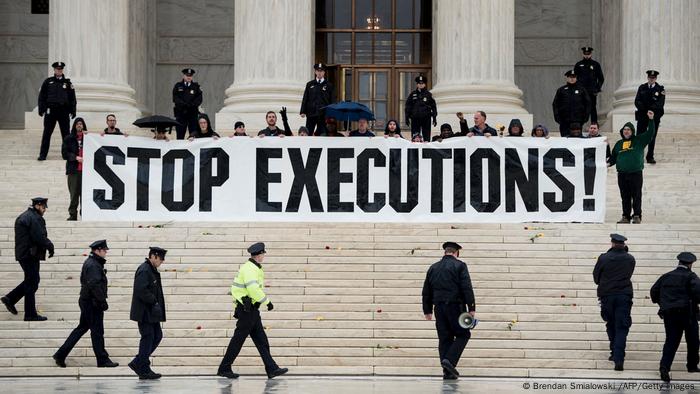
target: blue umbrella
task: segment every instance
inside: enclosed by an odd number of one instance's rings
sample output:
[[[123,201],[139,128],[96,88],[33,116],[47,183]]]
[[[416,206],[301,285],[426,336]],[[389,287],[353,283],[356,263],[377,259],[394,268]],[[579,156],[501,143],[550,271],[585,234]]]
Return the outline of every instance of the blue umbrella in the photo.
[[[366,106],[360,103],[349,101],[344,101],[338,103],[332,104],[325,107],[325,116],[335,118],[342,121],[356,121],[362,118],[369,120],[375,120],[375,117],[372,111]]]

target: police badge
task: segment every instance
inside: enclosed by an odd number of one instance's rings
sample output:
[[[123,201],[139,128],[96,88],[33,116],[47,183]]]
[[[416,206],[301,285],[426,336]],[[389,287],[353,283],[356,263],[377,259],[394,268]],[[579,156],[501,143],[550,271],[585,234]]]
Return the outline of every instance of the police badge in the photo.
[[[426,96],[425,98],[424,96],[423,101],[426,102],[427,100]]]
[[[190,90],[190,94],[194,94],[194,90]]]
[[[579,90],[575,90],[574,92],[575,94],[579,94]]]
[[[655,92],[655,96],[659,96],[659,92]]]
[[[590,69],[593,70],[594,68],[593,64],[592,66],[591,64]]]

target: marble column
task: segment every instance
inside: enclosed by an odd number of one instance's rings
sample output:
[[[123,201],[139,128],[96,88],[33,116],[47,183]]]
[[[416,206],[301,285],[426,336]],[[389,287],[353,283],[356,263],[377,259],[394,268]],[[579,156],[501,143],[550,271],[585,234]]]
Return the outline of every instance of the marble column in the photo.
[[[700,27],[697,22],[700,12],[700,3],[696,0],[622,0],[620,20],[620,87],[615,91],[612,111],[613,129],[617,130],[627,121],[634,120],[634,100],[638,86],[647,80],[645,70],[654,69],[659,71],[658,83],[664,86],[666,91],[665,114],[661,122],[661,130],[685,130],[688,125],[700,123],[700,42]]]
[[[253,134],[265,127],[265,113],[270,110],[278,112],[283,105],[287,107],[291,125],[293,130],[303,123],[298,114],[306,81],[313,78],[313,52],[315,17],[315,0],[236,0],[234,11],[234,67],[233,84],[225,91],[226,97],[222,110],[216,114],[217,130],[231,131],[238,120],[245,122],[249,134]],[[282,128],[281,120],[278,114],[278,126]]]
[[[464,112],[470,126],[472,125],[472,114],[479,109],[487,112],[487,123],[493,126],[497,123],[507,124],[513,118],[521,118],[526,130],[532,126],[532,116],[523,108],[522,91],[514,84],[514,39],[515,11],[514,0],[441,0],[433,2],[433,67],[434,85],[432,92],[437,102],[439,117],[438,122],[456,123],[455,112]]]
[[[128,84],[129,60],[131,53],[138,52],[139,48],[129,48],[131,29],[144,28],[144,26],[135,26],[134,19],[130,17],[130,0],[63,0],[52,4],[49,17],[49,63],[59,60],[66,63],[65,74],[73,83],[76,91],[77,105],[77,116],[85,118],[89,130],[100,130],[105,127],[105,117],[109,112],[117,115],[119,128],[133,128],[130,123],[142,115],[135,98],[135,90]],[[42,121],[35,111],[25,116],[27,129],[33,127],[41,128]]]

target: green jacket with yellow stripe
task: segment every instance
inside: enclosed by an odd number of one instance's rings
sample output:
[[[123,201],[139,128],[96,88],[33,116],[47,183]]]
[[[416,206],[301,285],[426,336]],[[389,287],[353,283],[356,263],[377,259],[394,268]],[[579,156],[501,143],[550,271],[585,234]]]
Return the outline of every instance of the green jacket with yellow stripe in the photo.
[[[258,303],[262,305],[266,305],[271,302],[264,291],[264,272],[261,265],[251,258],[241,266],[237,275],[231,287],[231,294],[234,300],[242,304],[244,297],[249,297],[253,303]]]

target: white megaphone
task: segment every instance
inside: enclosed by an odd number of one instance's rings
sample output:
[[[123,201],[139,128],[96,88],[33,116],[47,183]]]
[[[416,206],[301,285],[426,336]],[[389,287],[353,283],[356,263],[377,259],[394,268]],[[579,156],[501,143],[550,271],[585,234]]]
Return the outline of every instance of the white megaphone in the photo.
[[[464,312],[460,314],[459,319],[459,325],[463,328],[468,329],[472,329],[476,327],[479,321],[479,320],[474,317],[468,312]]]

